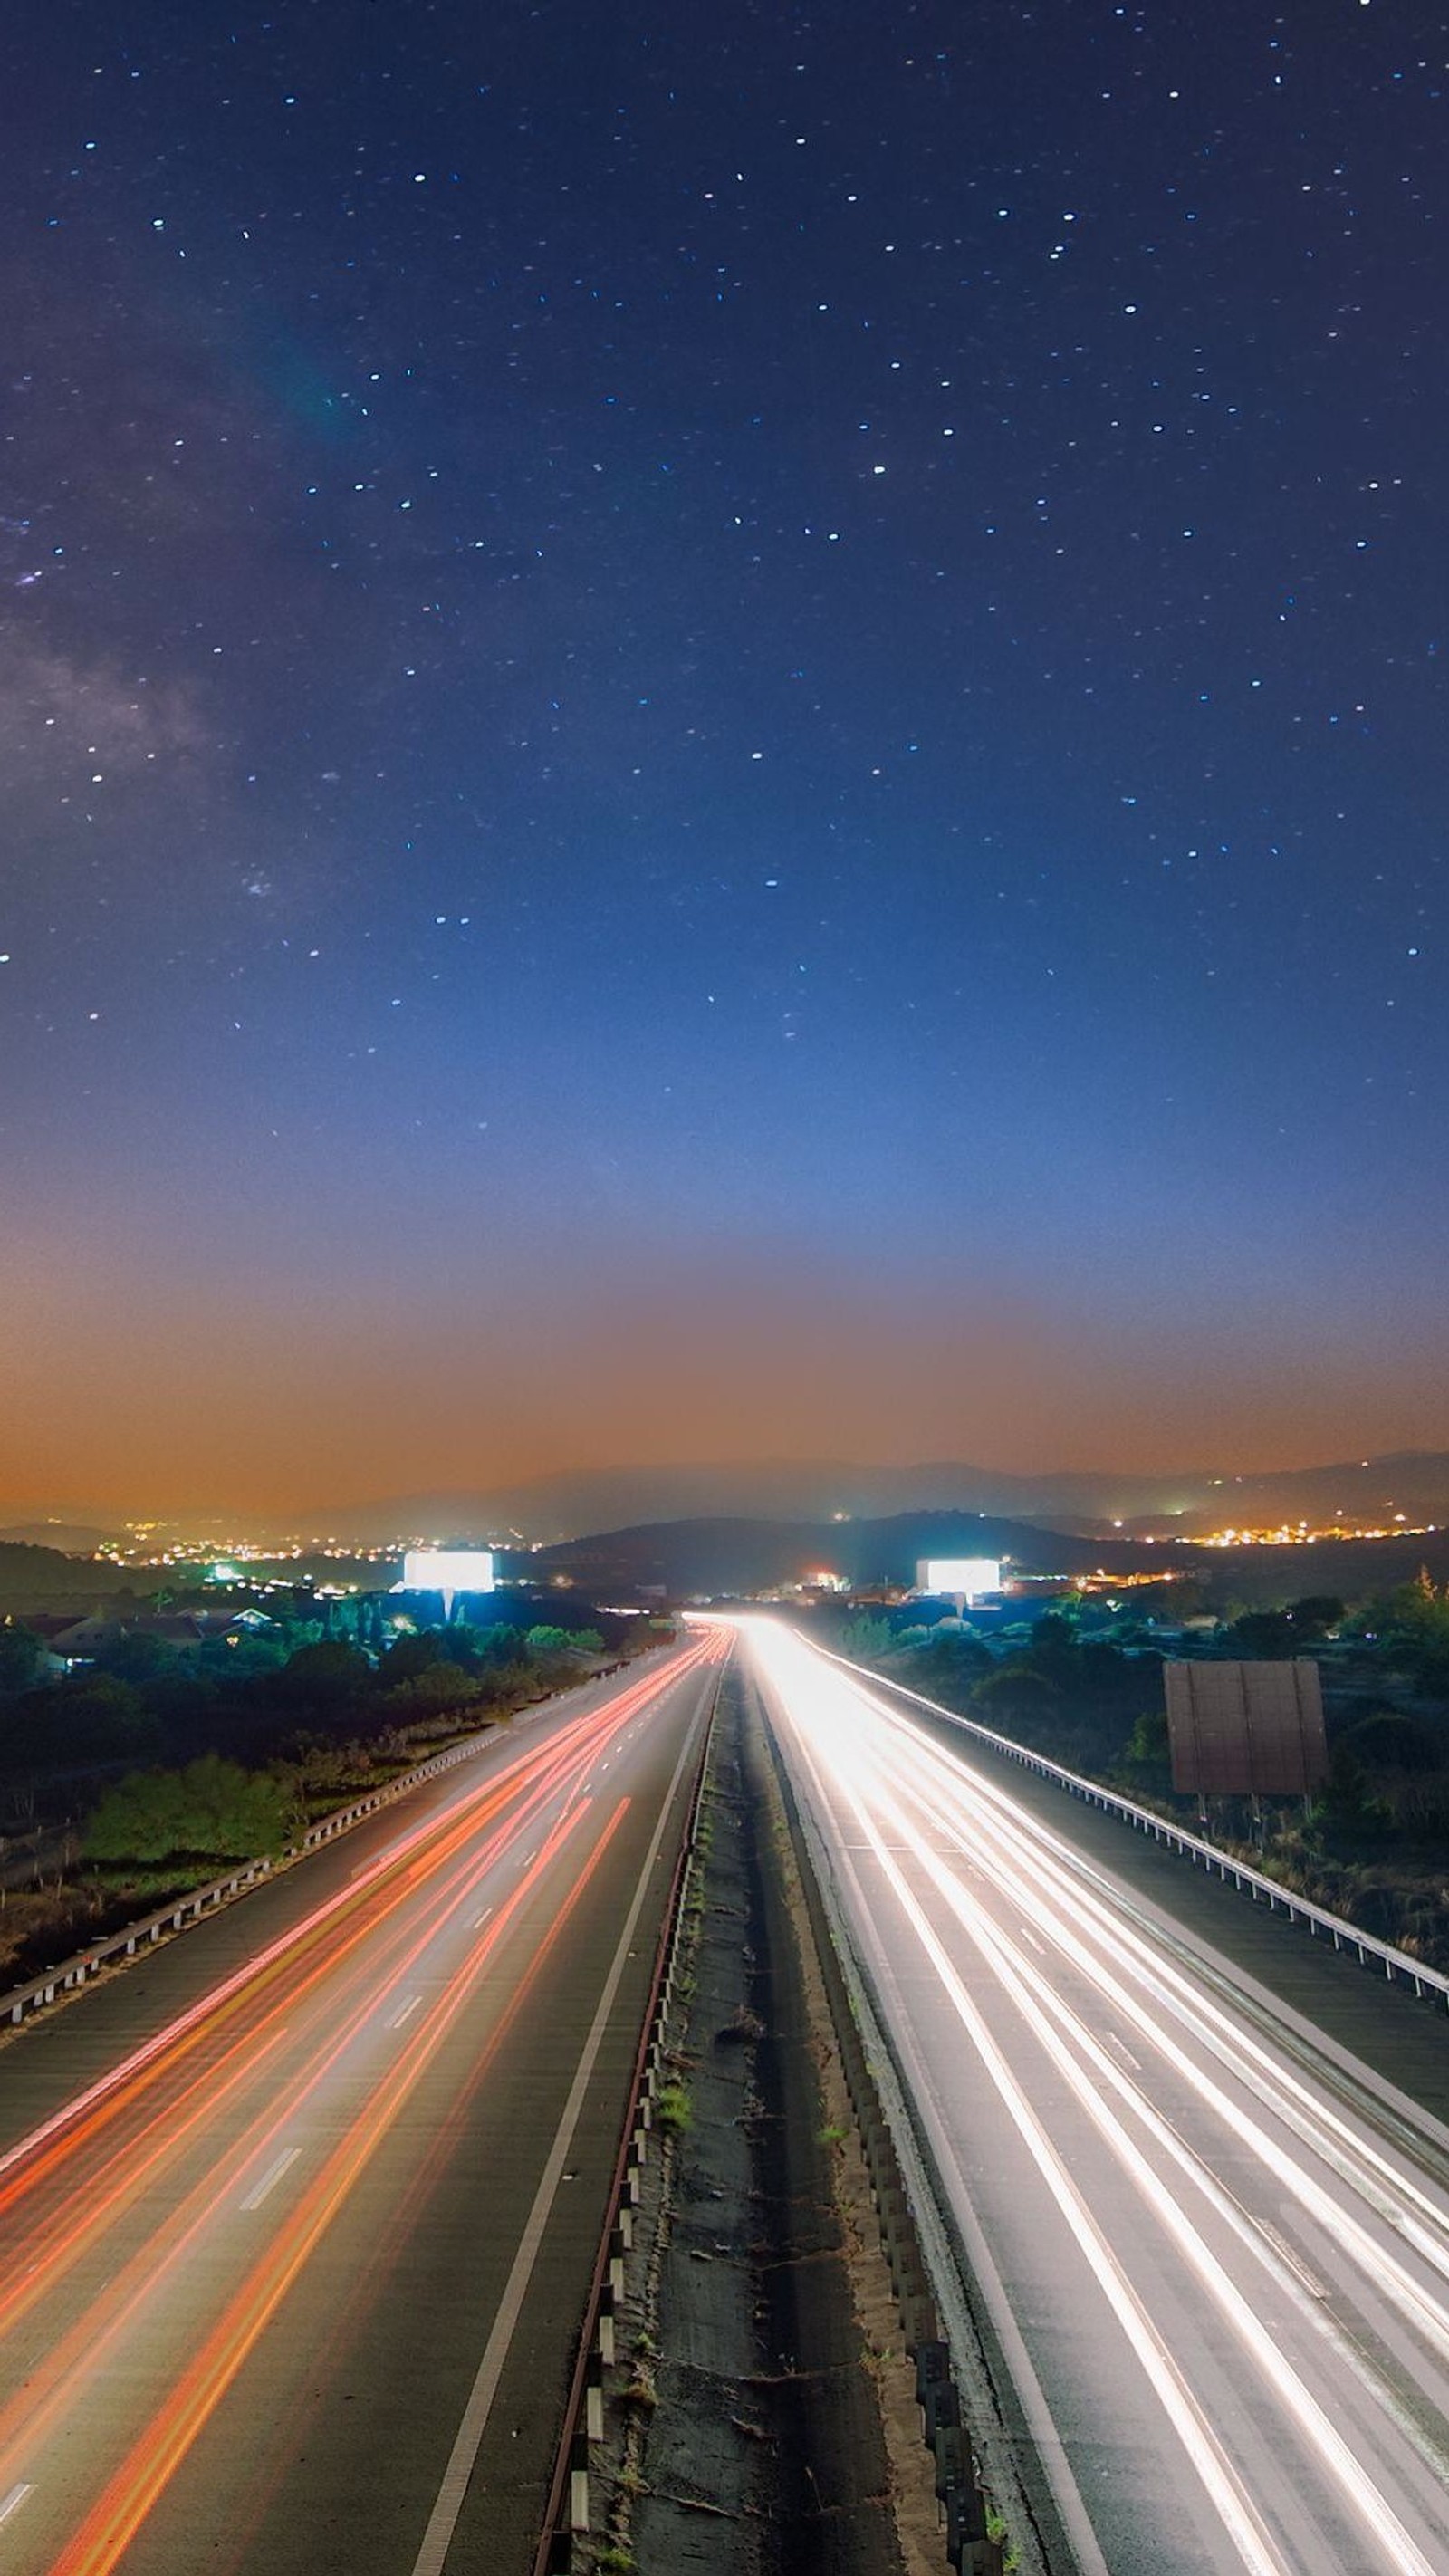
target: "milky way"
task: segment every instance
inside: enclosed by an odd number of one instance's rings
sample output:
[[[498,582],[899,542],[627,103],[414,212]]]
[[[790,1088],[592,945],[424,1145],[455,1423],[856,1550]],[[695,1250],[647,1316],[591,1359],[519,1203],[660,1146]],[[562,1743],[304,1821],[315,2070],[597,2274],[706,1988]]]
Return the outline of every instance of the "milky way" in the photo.
[[[275,1499],[614,1457],[837,1450],[1157,1464],[1444,1442],[1446,641],[1446,32],[1398,5],[1046,6],[496,6],[86,1],[16,16],[1,39],[0,281],[7,318],[0,484],[0,1176],[10,1498]]]

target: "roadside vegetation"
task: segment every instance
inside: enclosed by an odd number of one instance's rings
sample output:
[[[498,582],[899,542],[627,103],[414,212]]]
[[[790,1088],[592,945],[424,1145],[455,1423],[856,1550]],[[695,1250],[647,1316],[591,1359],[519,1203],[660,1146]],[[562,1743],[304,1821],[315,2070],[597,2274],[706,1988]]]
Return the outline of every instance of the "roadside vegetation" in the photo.
[[[22,1624],[0,1625],[0,1987],[22,1981],[130,1919],[214,1878],[231,1863],[280,1853],[318,1819],[392,1779],[447,1745],[660,1641],[645,1621],[455,1623],[360,1640],[356,1613],[351,1633],[329,1634],[320,1618],[275,1616],[262,1631],[212,1638],[179,1651],[144,1631],[118,1636],[85,1666],[47,1678],[42,1640]]]
[[[1078,1595],[1016,1625],[945,1619],[923,1628],[918,1605],[845,1619],[835,1633],[840,1650],[1037,1752],[1194,1826],[1199,1802],[1172,1794],[1162,1664],[1170,1655],[1255,1660],[1307,1654],[1319,1660],[1331,1768],[1313,1799],[1265,1801],[1257,1818],[1242,1800],[1211,1800],[1208,1826],[1214,1840],[1377,1936],[1449,1973],[1449,1590],[1423,1574],[1414,1582],[1353,1602],[1318,1594],[1250,1608],[1202,1587],[1164,1586],[1156,1601],[1139,1589],[1113,1600]]]

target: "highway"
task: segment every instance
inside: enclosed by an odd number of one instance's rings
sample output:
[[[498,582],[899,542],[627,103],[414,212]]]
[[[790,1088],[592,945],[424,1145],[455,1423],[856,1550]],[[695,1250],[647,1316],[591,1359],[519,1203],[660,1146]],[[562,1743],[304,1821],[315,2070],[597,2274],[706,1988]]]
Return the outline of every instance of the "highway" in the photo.
[[[464,1763],[0,2047],[0,2570],[20,2576],[243,2576],[454,2576],[465,2567],[510,2576],[531,2564],[587,2280],[602,2225],[658,1929],[724,1645],[713,1636],[519,1719]]]
[[[1449,2556],[1449,2132],[1326,2045],[1318,2068],[1276,2041],[1261,2000],[1101,1866],[1014,1797],[986,1759],[940,1743],[885,1693],[861,1683],[779,1622],[742,1618],[738,1634],[800,1800],[823,1842],[835,1895],[877,1999],[958,2243],[970,2257],[1046,2492],[1042,2526],[1084,2576],[1446,2576]]]

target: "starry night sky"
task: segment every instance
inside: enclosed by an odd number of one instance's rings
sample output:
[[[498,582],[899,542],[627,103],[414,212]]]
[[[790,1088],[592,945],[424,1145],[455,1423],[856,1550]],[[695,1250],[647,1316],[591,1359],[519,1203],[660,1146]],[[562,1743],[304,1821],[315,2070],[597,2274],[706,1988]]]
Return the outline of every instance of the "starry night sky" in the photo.
[[[7,1501],[305,1503],[622,1458],[973,1455],[1005,1466],[1263,1464],[1449,1441],[1445,1000],[1449,39],[1442,11],[1360,0],[909,5],[462,0],[53,0],[0,34],[0,293],[6,318],[0,470],[0,1172]]]

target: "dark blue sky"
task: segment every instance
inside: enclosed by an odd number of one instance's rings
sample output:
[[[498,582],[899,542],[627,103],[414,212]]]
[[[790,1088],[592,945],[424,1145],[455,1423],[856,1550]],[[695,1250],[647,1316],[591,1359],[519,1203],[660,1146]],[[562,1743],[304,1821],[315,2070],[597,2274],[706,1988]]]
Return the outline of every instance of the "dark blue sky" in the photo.
[[[8,321],[1,493],[0,1294],[9,1313],[11,1499],[287,1502],[623,1458],[768,1453],[980,1456],[1004,1465],[1258,1463],[1449,1440],[1445,1331],[1446,365],[1449,39],[1442,13],[1350,0],[1295,6],[745,6],[78,5],[14,20],[4,36],[0,272]]]

